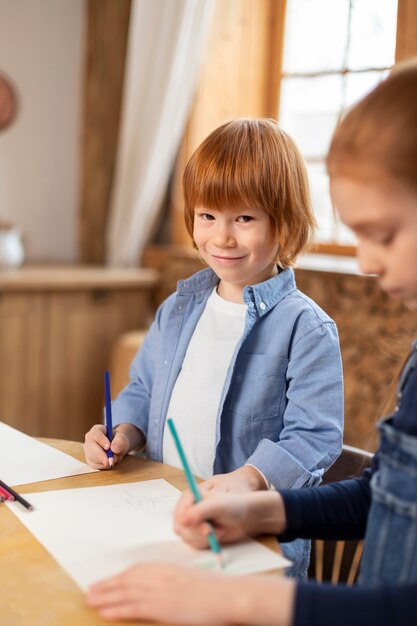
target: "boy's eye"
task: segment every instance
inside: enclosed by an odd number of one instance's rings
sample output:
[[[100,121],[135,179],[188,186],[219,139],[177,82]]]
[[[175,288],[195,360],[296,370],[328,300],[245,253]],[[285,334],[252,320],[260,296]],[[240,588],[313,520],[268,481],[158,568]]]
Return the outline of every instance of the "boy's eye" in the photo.
[[[237,218],[237,220],[238,222],[245,223],[252,221],[254,219],[252,216],[246,215],[242,215]]]
[[[208,213],[200,213],[199,216],[202,220],[209,221],[211,221],[215,219],[214,216]]]

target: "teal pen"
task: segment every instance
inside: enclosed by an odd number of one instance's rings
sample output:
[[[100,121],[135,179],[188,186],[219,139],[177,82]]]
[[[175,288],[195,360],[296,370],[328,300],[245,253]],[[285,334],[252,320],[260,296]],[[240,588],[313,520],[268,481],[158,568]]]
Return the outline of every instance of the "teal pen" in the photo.
[[[171,418],[167,418],[167,422],[174,440],[186,477],[188,484],[196,502],[200,502],[202,498],[193,474],[192,474],[175,426]],[[221,549],[214,530],[213,527],[208,537],[209,544],[213,552],[217,557],[220,567],[222,567]]]

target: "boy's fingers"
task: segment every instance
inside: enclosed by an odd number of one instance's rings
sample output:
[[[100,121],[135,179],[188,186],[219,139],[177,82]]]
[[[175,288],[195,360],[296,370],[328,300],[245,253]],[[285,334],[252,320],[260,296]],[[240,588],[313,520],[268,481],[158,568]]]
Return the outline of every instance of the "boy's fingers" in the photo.
[[[104,425],[99,424],[92,427],[88,433],[86,434],[85,439],[86,444],[92,443],[96,443],[104,449],[108,448],[110,443],[106,435],[106,429]]]
[[[111,450],[116,454],[124,454],[126,451],[126,445],[127,443],[126,436],[120,433],[116,433],[111,443]]]
[[[110,442],[106,434],[107,432],[105,427],[104,426],[100,426],[98,430],[96,432],[96,441],[100,447],[107,451],[110,447]]]

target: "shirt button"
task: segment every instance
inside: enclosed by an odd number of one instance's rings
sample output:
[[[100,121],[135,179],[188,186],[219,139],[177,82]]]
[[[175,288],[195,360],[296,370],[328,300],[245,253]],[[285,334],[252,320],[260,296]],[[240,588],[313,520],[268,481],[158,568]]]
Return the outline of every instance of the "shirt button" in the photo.
[[[265,310],[266,308],[266,307],[265,303],[261,302],[259,306],[259,307],[261,310]]]
[[[167,359],[166,361],[165,359],[164,364],[167,365],[168,363]]]
[[[252,302],[250,302],[249,305],[250,308],[254,308],[254,303]]]

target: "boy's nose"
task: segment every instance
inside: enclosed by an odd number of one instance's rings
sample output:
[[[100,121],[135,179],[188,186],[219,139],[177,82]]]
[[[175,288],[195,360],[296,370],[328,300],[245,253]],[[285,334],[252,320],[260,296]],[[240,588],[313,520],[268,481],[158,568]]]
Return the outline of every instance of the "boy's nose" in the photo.
[[[234,236],[232,231],[228,227],[220,226],[219,227],[213,237],[213,242],[216,246],[221,247],[230,247],[236,245],[236,240]]]

